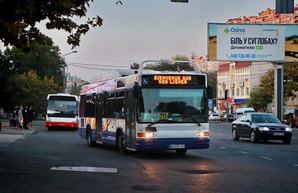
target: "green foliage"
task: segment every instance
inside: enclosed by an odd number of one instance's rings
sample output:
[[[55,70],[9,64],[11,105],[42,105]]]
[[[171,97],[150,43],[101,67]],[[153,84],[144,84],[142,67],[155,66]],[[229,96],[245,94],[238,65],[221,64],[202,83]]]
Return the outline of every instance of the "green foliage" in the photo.
[[[187,63],[177,62],[173,63],[165,62],[162,62],[158,63],[153,63],[147,64],[145,68],[143,69],[148,69],[158,71],[194,71],[194,69],[191,65]],[[173,60],[180,61],[187,61],[189,60],[188,57],[184,56],[177,55]]]
[[[130,69],[139,69],[139,64],[138,63],[134,63],[130,65]]]
[[[63,58],[59,55],[59,51],[58,47],[43,45],[39,45],[35,43],[30,45],[30,51],[28,52],[18,48],[7,48],[3,53],[0,49],[0,88],[2,92],[1,94],[0,107],[4,107],[4,111],[10,111],[12,107],[16,104],[24,103],[21,101],[17,102],[14,95],[19,95],[19,92],[8,92],[7,88],[15,87],[13,81],[8,81],[10,78],[19,76],[32,70],[40,80],[49,80],[61,87],[61,90],[58,90],[58,92],[62,90],[63,75],[62,71],[63,67]],[[23,79],[29,84],[33,84],[32,87],[34,82],[30,83],[31,79]],[[47,88],[46,85],[42,88],[36,88],[43,92],[43,88]],[[25,94],[21,92],[22,96]],[[33,94],[36,92],[32,92],[32,96]]]
[[[86,15],[89,4],[92,0],[39,0],[0,0],[0,40],[6,45],[11,45],[20,48],[27,49],[29,44],[36,42],[43,45],[54,45],[51,39],[39,31],[39,29],[35,26],[42,21],[46,21],[46,28],[50,30],[53,29],[63,30],[69,34],[68,37],[67,42],[74,47],[79,46],[81,36],[87,33],[91,27],[102,26],[102,19],[98,16],[89,19]],[[85,22],[81,24],[74,22],[73,18],[86,18]]]
[[[267,88],[261,87],[255,87],[250,93],[250,98],[248,102],[247,103],[249,107],[253,107],[256,110],[262,110],[266,112],[267,112],[266,104],[267,106],[267,104],[272,102],[272,96]]]
[[[12,103],[16,105],[20,105],[25,104],[33,106],[37,113],[45,113],[45,106],[44,102],[48,94],[53,93],[58,93],[61,88],[54,80],[53,78],[49,78],[45,77],[42,79],[37,75],[35,71],[31,70],[22,74],[13,76],[8,79],[7,86],[4,91],[6,91],[11,97],[10,99]]]
[[[284,99],[287,100],[291,97],[292,98],[296,97],[294,92],[298,90],[298,78],[297,74],[298,70],[298,63],[284,63]],[[268,71],[267,71],[264,76],[261,77],[260,83],[260,87],[267,88],[270,95],[273,99],[274,93],[274,70],[272,69]]]

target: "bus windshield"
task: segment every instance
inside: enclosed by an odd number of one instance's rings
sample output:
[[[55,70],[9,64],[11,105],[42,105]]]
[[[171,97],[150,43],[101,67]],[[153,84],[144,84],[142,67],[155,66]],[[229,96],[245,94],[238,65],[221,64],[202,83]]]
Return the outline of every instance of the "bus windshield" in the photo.
[[[76,117],[77,113],[78,104],[77,101],[71,101],[53,100],[48,100],[48,106],[47,111],[48,117],[68,117],[72,118]]]
[[[207,122],[206,112],[204,108],[205,106],[205,89],[183,89],[179,88],[175,89],[163,88],[142,88],[141,93],[139,107],[139,114],[138,118],[139,122],[169,122],[190,123]]]

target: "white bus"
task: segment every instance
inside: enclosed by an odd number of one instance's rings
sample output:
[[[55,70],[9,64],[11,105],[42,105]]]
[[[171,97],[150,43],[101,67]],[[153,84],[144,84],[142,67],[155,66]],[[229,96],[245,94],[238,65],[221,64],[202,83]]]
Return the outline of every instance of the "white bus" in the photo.
[[[143,69],[143,65],[147,62],[159,62],[157,61],[146,61],[140,64],[139,70],[133,71],[126,73],[119,73],[115,78],[111,77],[107,80],[96,81],[82,88],[80,99],[79,135],[91,146],[98,144],[107,144],[118,146],[121,153],[126,153],[128,149],[133,151],[150,150],[174,150],[178,153],[183,154],[189,149],[205,149],[209,148],[208,98],[206,93],[212,93],[207,84],[207,76],[199,71],[195,72],[183,72],[179,71],[171,72],[162,72]],[[176,61],[167,61],[170,62],[178,62]]]
[[[55,127],[59,127],[77,129],[78,127],[78,113],[79,97],[77,96],[63,93],[60,93],[56,94],[49,94],[47,97],[47,110],[45,126],[49,128],[47,129],[50,130]]]

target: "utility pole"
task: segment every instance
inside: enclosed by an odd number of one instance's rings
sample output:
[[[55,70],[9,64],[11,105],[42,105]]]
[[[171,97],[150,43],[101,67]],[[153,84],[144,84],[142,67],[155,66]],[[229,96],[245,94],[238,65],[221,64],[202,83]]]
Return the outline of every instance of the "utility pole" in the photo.
[[[274,110],[276,116],[281,120],[283,120],[283,104],[284,106],[283,91],[284,91],[283,86],[284,75],[283,68],[283,63],[275,63],[274,66]]]
[[[66,56],[73,53],[77,53],[77,51],[75,50],[66,54],[61,55],[63,56],[63,63],[64,61],[63,68],[63,90],[66,94],[67,93],[66,86],[66,78],[67,78],[65,70],[67,66],[65,59],[65,55]]]

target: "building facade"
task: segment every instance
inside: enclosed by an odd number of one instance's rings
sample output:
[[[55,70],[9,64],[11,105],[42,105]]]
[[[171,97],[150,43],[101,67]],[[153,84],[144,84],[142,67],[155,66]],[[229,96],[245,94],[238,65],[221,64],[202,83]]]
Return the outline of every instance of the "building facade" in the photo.
[[[270,69],[274,68],[273,64],[268,62],[227,62],[224,64],[220,64],[217,73],[217,89],[218,87],[217,94],[217,111],[221,113],[228,111],[228,113],[234,113],[236,109],[240,107],[244,107],[246,101],[249,99],[250,91],[254,88],[259,85],[260,78]]]

